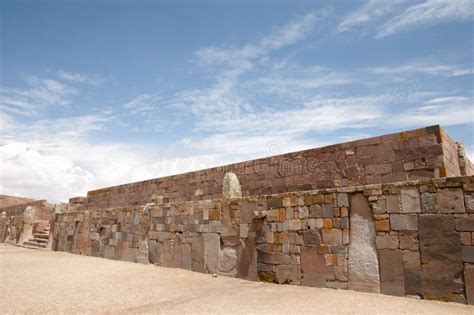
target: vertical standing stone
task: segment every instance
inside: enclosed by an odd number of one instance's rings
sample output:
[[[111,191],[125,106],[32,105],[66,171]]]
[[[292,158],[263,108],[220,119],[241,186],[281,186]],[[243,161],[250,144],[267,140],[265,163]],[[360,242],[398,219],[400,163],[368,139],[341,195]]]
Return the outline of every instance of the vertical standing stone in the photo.
[[[302,285],[306,286],[317,287],[326,287],[326,273],[325,266],[324,255],[318,253],[318,248],[315,246],[307,247],[309,246],[303,246],[301,250],[301,263],[302,281]]]
[[[202,235],[197,234],[193,237],[191,250],[192,258],[191,264],[192,266],[192,270],[195,271],[204,273],[205,271],[205,243],[203,238]]]
[[[205,235],[206,265],[206,269],[211,273],[217,273],[218,271],[219,258],[220,244],[220,238],[219,234],[215,233],[206,233]]]
[[[257,251],[255,239],[241,239],[240,242],[239,257],[237,269],[237,276],[243,279],[255,281],[258,279],[257,274]]]
[[[238,198],[242,197],[241,187],[239,181],[237,177],[234,173],[230,172],[227,172],[224,177],[223,182],[223,189],[222,193],[224,198],[230,199],[234,198]]]
[[[375,244],[375,227],[370,207],[367,199],[362,193],[357,193],[351,197],[350,222],[350,236],[348,268],[348,288],[356,291],[373,292],[380,292],[379,266]]]
[[[460,234],[455,231],[455,221],[453,216],[432,214],[419,216],[419,237],[421,256],[421,291],[425,298],[449,300],[453,293],[458,293],[463,290],[462,279],[463,266],[462,262]]]
[[[466,264],[464,271],[464,275],[466,291],[467,303],[473,305],[474,305],[474,265],[468,265]]]
[[[405,295],[404,275],[403,262],[403,258],[402,251],[398,250],[379,250],[380,270],[381,292],[388,295],[403,296]]]

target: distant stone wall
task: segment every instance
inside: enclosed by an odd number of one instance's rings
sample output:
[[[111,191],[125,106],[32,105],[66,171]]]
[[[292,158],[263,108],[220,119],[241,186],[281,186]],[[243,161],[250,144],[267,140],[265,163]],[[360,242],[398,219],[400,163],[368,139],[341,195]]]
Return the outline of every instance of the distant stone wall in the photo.
[[[434,178],[460,175],[456,144],[447,136],[441,127],[434,126],[381,136],[265,158],[183,174],[90,191],[87,197],[86,208],[104,208],[140,205],[151,201],[155,195],[164,197],[171,202],[194,200],[201,200],[221,198],[224,174],[229,171],[234,172],[241,183],[243,196],[250,196],[349,186],[412,180],[426,178]]]
[[[44,200],[39,200],[0,208],[0,241],[2,242],[21,245],[26,241],[33,237],[34,233],[42,231],[45,226],[48,226],[53,219],[53,206]]]
[[[57,214],[54,226],[54,249],[80,254],[181,268],[202,272],[215,273],[247,279],[299,285],[347,289],[401,296],[417,295],[423,298],[474,304],[474,176],[358,186],[250,197],[164,203],[158,198],[157,203],[133,207],[94,209],[73,213]]]

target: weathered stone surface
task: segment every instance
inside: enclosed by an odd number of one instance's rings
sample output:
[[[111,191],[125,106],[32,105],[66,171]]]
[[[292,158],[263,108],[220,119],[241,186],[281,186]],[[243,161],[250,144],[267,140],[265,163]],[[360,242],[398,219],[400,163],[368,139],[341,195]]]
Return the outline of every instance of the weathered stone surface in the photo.
[[[192,268],[192,255],[191,244],[181,244],[181,268],[189,270],[193,269]]]
[[[464,276],[466,288],[466,292],[467,302],[469,304],[474,305],[474,265],[466,265],[464,271]]]
[[[400,231],[399,236],[399,240],[400,244],[399,245],[400,249],[406,249],[410,250],[417,251],[419,250],[418,235],[417,231]]]
[[[370,206],[366,197],[359,192],[351,197],[351,206],[350,219],[351,223],[350,236],[348,268],[348,289],[367,292],[380,292],[379,267],[375,243],[375,229]]]
[[[257,250],[255,242],[248,240],[241,240],[240,244],[238,265],[237,268],[237,277],[248,280],[256,281],[258,279],[257,272]]]
[[[459,231],[474,231],[474,217],[457,217],[455,221],[456,230]]]
[[[418,230],[418,218],[416,214],[391,214],[390,217],[390,224],[392,229],[397,231],[400,230]]]
[[[398,237],[399,236],[389,235],[383,235],[381,236],[376,236],[376,245],[377,249],[397,249],[399,244]]]
[[[272,253],[268,252],[258,251],[258,263],[277,264],[290,264],[290,257],[288,254]]]
[[[421,196],[421,204],[422,212],[425,213],[436,213],[436,194],[430,193],[422,193]]]
[[[474,212],[474,194],[471,193],[471,194],[466,193],[464,196],[465,200],[465,204],[466,210],[467,212],[472,213]]]
[[[398,195],[387,195],[386,198],[386,202],[387,212],[390,213],[399,213],[401,212],[400,201],[400,196]]]
[[[302,285],[314,287],[325,287],[326,281],[326,276],[324,256],[318,253],[318,247],[309,247],[303,246],[301,250],[301,263],[302,281]]]
[[[205,244],[204,237],[201,235],[197,234],[192,238],[192,242],[191,249],[192,259],[191,263],[193,272],[194,271],[201,272],[205,272]]]
[[[238,198],[242,197],[241,187],[239,181],[237,177],[234,173],[230,172],[229,172],[225,174],[223,181],[223,185],[222,192],[223,198],[231,199],[232,198]]]
[[[318,231],[314,230],[308,230],[303,232],[303,237],[305,245],[310,246],[317,246],[321,244],[321,237]]]
[[[347,207],[349,206],[348,195],[344,193],[339,193],[337,196],[337,201],[338,207]]]
[[[462,274],[463,268],[459,233],[455,231],[454,217],[444,215],[430,214],[430,215],[420,215],[420,222],[419,237],[422,267],[421,282],[421,293],[427,298],[449,299],[449,295],[462,291]]]
[[[215,233],[205,233],[205,247],[206,259],[205,259],[207,271],[211,273],[217,273],[219,270],[219,262],[220,242],[220,238],[219,234]]]
[[[445,188],[439,190],[437,194],[437,207],[438,213],[461,213],[465,212],[463,192],[461,188]]]
[[[462,246],[462,260],[465,262],[470,263],[474,263],[474,246]]]
[[[237,265],[237,253],[235,249],[230,247],[227,247],[220,251],[219,260],[219,272],[226,275],[235,275],[237,271],[236,269]]]
[[[316,204],[317,205],[311,205],[309,209],[309,217],[312,218],[321,218],[322,214],[322,210],[320,205]]]
[[[278,265],[276,268],[276,274],[277,280],[279,284],[292,284],[299,285],[300,283],[300,270],[299,266],[293,265]]]
[[[420,196],[417,187],[407,187],[401,189],[401,198],[402,212],[405,213],[417,213],[421,212]]]
[[[322,232],[322,240],[323,244],[330,245],[341,245],[342,243],[342,230],[338,229],[323,229]]]
[[[333,216],[333,208],[332,204],[323,204],[322,207],[322,217],[325,218],[332,218]]]
[[[403,296],[405,295],[404,271],[403,266],[403,258],[402,251],[398,250],[379,250],[380,268],[380,272],[381,292],[388,295]]]

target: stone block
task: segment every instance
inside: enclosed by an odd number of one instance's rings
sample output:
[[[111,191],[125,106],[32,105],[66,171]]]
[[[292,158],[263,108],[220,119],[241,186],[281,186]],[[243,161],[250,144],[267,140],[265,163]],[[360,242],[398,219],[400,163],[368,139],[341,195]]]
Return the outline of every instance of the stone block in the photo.
[[[400,200],[400,195],[387,195],[386,197],[386,201],[387,213],[401,213]]]
[[[465,199],[465,203],[466,211],[470,213],[473,213],[474,211],[474,194],[470,193],[465,193],[464,197]]]
[[[342,231],[339,229],[323,229],[322,232],[322,240],[323,244],[330,245],[341,245],[342,243]]]
[[[338,207],[347,207],[349,206],[348,195],[345,193],[339,193],[337,196],[337,201]]]
[[[211,273],[216,273],[220,270],[218,265],[219,263],[220,241],[220,235],[216,233],[205,233],[205,251],[206,259],[205,257],[206,267],[207,271]]]
[[[399,245],[400,249],[414,250],[419,251],[418,234],[416,231],[400,231],[399,234],[399,240],[400,244]]]
[[[181,268],[189,270],[193,269],[192,268],[192,257],[191,244],[181,244]]]
[[[420,255],[419,251],[404,250],[403,253],[403,258],[404,270],[417,270],[421,271],[421,262]]]
[[[390,231],[390,225],[389,220],[376,220],[375,223],[375,227],[376,231]]]
[[[436,214],[420,215],[419,240],[422,266],[421,281],[421,292],[425,298],[438,299],[448,299],[452,294],[461,292],[463,288],[462,277],[463,266],[461,252],[460,237],[459,233],[455,231],[455,224],[454,217],[450,216]]]
[[[239,256],[237,268],[237,277],[248,280],[256,281],[258,277],[257,276],[257,251],[256,246],[254,242],[249,240],[242,240],[240,243]]]
[[[323,204],[322,207],[322,217],[325,218],[332,218],[333,216],[333,205],[331,204]]]
[[[344,238],[344,244],[349,243],[349,250],[350,254],[348,260],[348,288],[352,290],[375,293],[380,292],[379,265],[375,242],[375,227],[370,206],[366,197],[362,193],[357,193],[352,196],[350,201],[351,209],[350,215],[351,227],[350,231],[344,230],[343,234]],[[349,240],[349,231],[350,233],[350,243]]]
[[[248,236],[249,228],[249,224],[240,224],[240,228],[239,233],[241,238],[247,238]]]
[[[300,283],[300,270],[299,266],[293,265],[278,265],[276,268],[276,272],[277,282],[280,284],[290,284],[299,285]]]
[[[379,250],[380,268],[380,273],[381,291],[383,294],[399,296],[405,296],[405,290],[403,262],[403,256],[402,251],[398,250]]]
[[[460,232],[461,240],[461,244],[465,246],[469,246],[473,243],[472,242],[471,232]]]
[[[192,270],[195,271],[204,273],[205,271],[205,243],[204,239],[202,235],[196,234],[192,239],[191,249],[191,253],[192,257],[191,262]]]
[[[321,237],[319,232],[314,230],[307,230],[303,232],[303,236],[304,242],[306,246],[319,246],[321,243]]]
[[[376,245],[377,249],[397,249],[399,244],[398,236],[386,235],[382,235],[380,236],[376,236]]]
[[[291,231],[297,231],[302,229],[302,221],[298,219],[288,220],[288,229]]]
[[[401,189],[401,198],[402,212],[405,213],[417,213],[421,212],[420,196],[417,187],[405,187]]]
[[[455,219],[455,224],[457,232],[458,231],[469,231],[473,232],[474,230],[474,217],[459,217]]]
[[[397,230],[395,231],[404,230],[418,230],[418,218],[416,214],[390,214],[390,223],[392,230]]]
[[[237,253],[235,249],[231,247],[227,247],[220,251],[218,264],[219,266],[219,273],[226,275],[233,276],[235,276],[237,272]]]
[[[437,196],[437,207],[438,213],[465,213],[463,190],[460,188],[445,188],[438,190]]]
[[[287,254],[274,253],[261,251],[258,251],[258,263],[263,263],[276,265],[285,264],[290,264],[290,256]]]
[[[471,305],[474,305],[474,265],[465,265],[464,272],[465,286],[466,284],[466,291],[467,303]]]
[[[322,210],[320,205],[311,205],[309,209],[309,217],[312,218],[321,218],[322,214]]]
[[[422,212],[425,213],[436,213],[436,194],[430,193],[422,193],[420,199],[421,197],[421,204]]]
[[[462,246],[462,258],[463,262],[472,263],[474,263],[474,246]]]

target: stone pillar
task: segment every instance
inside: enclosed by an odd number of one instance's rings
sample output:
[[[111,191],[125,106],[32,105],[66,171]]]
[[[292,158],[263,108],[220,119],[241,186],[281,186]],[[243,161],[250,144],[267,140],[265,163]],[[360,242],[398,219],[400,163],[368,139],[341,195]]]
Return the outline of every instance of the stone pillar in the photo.
[[[242,196],[241,187],[239,181],[237,177],[234,173],[230,172],[227,172],[224,177],[223,182],[223,188],[222,192],[223,198],[228,199],[237,198],[241,198]]]
[[[362,193],[358,193],[352,196],[350,204],[350,240],[349,249],[348,272],[348,288],[352,290],[359,291],[380,293],[379,265],[375,243],[375,227],[370,206],[366,197]]]

